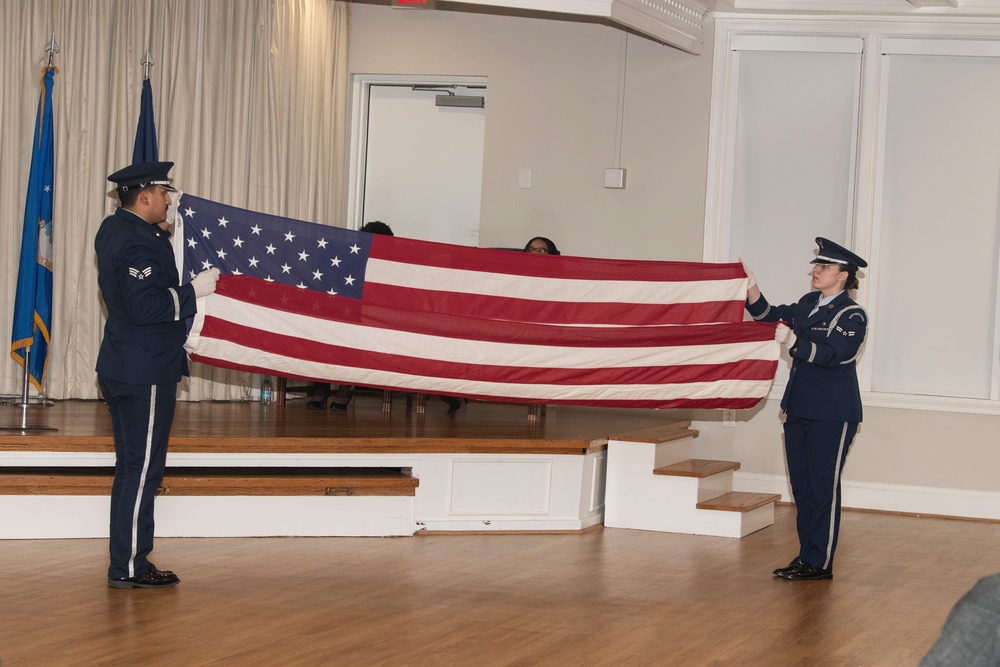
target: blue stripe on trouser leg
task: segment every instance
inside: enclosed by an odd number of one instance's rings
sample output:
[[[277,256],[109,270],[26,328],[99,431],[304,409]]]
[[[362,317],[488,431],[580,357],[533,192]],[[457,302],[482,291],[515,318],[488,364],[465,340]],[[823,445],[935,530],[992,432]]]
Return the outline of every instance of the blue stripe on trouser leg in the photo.
[[[116,469],[111,498],[109,578],[119,579],[135,576],[149,567],[148,556],[153,547],[154,522],[153,509],[155,494],[163,479],[169,432],[175,406],[176,384],[148,386],[116,382],[99,376],[99,383],[112,417],[116,454]]]

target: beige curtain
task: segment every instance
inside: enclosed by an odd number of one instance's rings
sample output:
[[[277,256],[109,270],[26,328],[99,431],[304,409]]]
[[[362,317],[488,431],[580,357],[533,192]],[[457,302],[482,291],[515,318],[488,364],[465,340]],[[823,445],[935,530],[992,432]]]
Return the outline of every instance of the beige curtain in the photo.
[[[349,4],[325,0],[0,0],[0,23],[5,29],[0,45],[0,156],[0,250],[7,259],[0,264],[0,327],[6,352],[0,365],[0,394],[20,394],[23,370],[8,355],[30,156],[30,135],[34,127],[41,69],[48,56],[43,49],[53,31],[59,46],[53,105],[55,117],[54,286],[52,335],[45,390],[54,399],[98,397],[94,368],[105,318],[97,284],[93,240],[100,223],[117,205],[105,176],[131,162],[143,75],[142,58],[148,46],[155,64],[150,71],[161,160],[175,161],[171,176],[182,191],[240,207],[341,226],[346,112],[348,90],[346,68]],[[193,364],[191,380],[182,384],[182,400],[246,398],[251,376]]]

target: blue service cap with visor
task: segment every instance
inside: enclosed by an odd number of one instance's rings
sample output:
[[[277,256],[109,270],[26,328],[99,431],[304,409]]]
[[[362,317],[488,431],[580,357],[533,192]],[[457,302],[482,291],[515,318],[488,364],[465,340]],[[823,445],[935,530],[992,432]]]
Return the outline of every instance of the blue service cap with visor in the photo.
[[[834,264],[843,265],[850,264],[860,268],[867,267],[867,262],[859,256],[836,243],[822,237],[817,237],[815,240],[818,246],[817,257],[809,263],[816,264]]]
[[[133,189],[139,189],[154,185],[159,186],[170,192],[176,192],[175,188],[169,183],[168,174],[174,163],[167,161],[162,162],[146,162],[132,164],[108,176],[108,180],[115,183],[117,189],[124,192]]]

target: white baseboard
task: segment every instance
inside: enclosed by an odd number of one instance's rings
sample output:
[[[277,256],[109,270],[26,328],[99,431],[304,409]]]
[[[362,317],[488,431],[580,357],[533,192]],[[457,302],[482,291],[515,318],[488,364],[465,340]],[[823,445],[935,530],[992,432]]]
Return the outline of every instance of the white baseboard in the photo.
[[[507,532],[554,532],[581,531],[598,524],[603,523],[603,512],[582,519],[536,518],[515,519],[509,518],[472,520],[464,519],[452,519],[417,521],[417,532],[425,531],[432,532],[466,532],[470,533]]]
[[[842,507],[847,508],[978,519],[1000,520],[1000,493],[903,485],[880,484],[844,481],[842,485]],[[787,478],[773,475],[764,475],[735,472],[734,477],[734,489],[742,491],[782,494],[782,501],[792,502],[790,487]]]

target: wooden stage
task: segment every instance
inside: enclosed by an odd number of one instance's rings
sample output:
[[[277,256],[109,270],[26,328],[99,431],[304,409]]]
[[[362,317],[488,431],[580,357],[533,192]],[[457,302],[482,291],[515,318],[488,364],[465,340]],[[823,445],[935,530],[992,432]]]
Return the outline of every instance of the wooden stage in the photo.
[[[559,532],[584,530],[603,522],[609,438],[649,444],[698,435],[670,412],[553,406],[533,420],[526,405],[471,402],[449,415],[445,403],[429,396],[424,412],[407,408],[407,394],[395,394],[391,411],[384,411],[382,394],[358,394],[345,412],[306,409],[306,397],[266,406],[258,402],[178,402],[170,440],[166,472],[157,503],[157,535],[184,537],[292,536],[400,536],[423,532]],[[0,512],[13,519],[0,525],[0,538],[101,537],[107,534],[107,506],[114,465],[114,450],[110,416],[102,401],[67,400],[50,406],[8,407],[0,411],[0,442]],[[49,426],[58,430],[19,431],[20,424]]]
[[[549,405],[544,416],[531,420],[525,405],[469,402],[454,414],[447,414],[447,405],[433,398],[428,399],[424,415],[406,408],[406,395],[395,395],[391,412],[382,411],[382,396],[356,395],[346,412],[305,409],[306,398],[290,400],[284,405],[264,405],[258,402],[178,402],[171,434],[170,452],[320,453],[369,451],[373,453],[400,452],[482,452],[519,450],[528,453],[578,453],[604,444],[611,435],[674,424],[678,418],[672,412],[648,410],[623,410]],[[103,401],[66,400],[47,407],[29,406],[28,423],[55,427],[56,431],[21,432],[15,429],[0,430],[0,451],[114,451],[110,418]],[[0,427],[20,425],[22,408],[6,406],[0,409]]]

